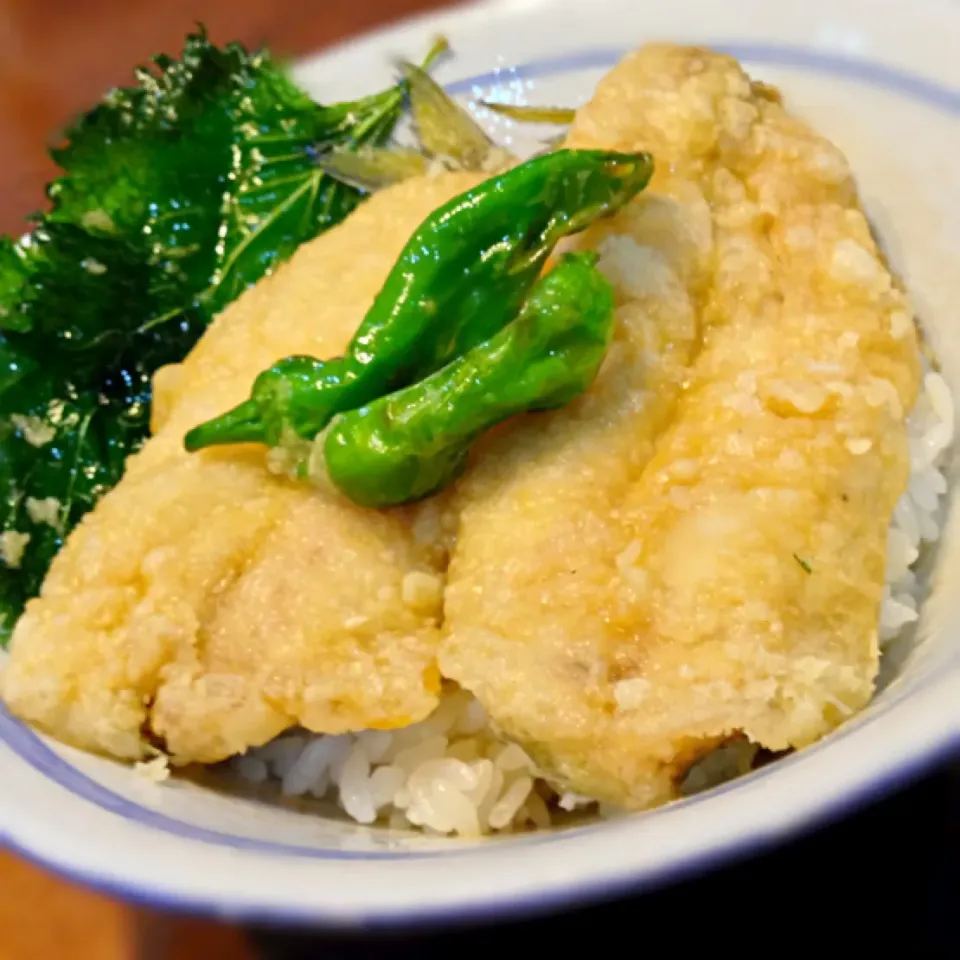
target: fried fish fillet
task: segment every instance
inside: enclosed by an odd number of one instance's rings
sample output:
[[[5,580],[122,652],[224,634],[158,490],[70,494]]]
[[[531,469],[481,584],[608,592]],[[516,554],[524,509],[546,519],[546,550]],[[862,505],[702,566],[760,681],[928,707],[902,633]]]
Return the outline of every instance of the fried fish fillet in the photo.
[[[649,190],[613,220],[590,230],[581,243],[597,249],[619,296],[619,332],[592,391],[564,411],[516,422],[487,444],[456,492],[451,510],[459,525],[448,578],[440,670],[478,696],[498,729],[525,746],[549,778],[575,792],[638,809],[670,800],[693,761],[717,745],[741,735],[774,751],[810,744],[870,699],[878,666],[877,632],[888,524],[909,473],[905,419],[918,391],[921,366],[910,306],[876,248],[843,155],[782,108],[775,90],[751,81],[734,60],[705,50],[656,44],[630,55],[606,77],[572,126],[568,146],[650,150],[659,170]]]
[[[181,441],[187,429],[244,399],[257,372],[285,355],[303,353],[329,357],[343,351],[410,234],[430,211],[478,181],[474,175],[447,174],[388,189],[361,207],[347,222],[300,249],[292,260],[222,313],[184,363],[158,372],[155,383],[154,436],[129,464],[125,478],[73,532],[49,571],[40,597],[29,604],[13,635],[9,662],[0,676],[3,697],[16,714],[69,743],[124,759],[145,756],[147,740],[161,737],[175,762],[212,762],[264,742],[294,723],[322,732],[401,726],[426,716],[436,704],[440,686],[434,659],[442,597],[441,555],[413,535],[410,513],[379,514],[268,472],[262,447],[226,447],[187,455]]]

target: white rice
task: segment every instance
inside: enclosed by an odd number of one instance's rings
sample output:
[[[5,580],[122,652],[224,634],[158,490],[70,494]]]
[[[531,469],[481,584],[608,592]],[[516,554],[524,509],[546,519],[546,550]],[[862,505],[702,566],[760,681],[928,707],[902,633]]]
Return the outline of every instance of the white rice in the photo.
[[[886,583],[880,617],[880,646],[886,646],[919,618],[920,589],[915,568],[924,546],[936,542],[941,532],[948,485],[943,469],[945,458],[954,438],[955,422],[954,402],[944,378],[936,372],[926,372],[922,391],[908,421],[908,432],[911,461],[911,474],[908,488],[895,509],[888,540]]]
[[[356,822],[366,824],[382,821],[390,826],[404,828],[416,827],[434,833],[469,836],[528,825],[548,826],[552,820],[547,803],[558,798],[538,780],[534,764],[521,748],[494,737],[481,704],[466,692],[452,688],[429,719],[394,732],[372,731],[336,736],[309,735],[300,731],[284,734],[268,744],[231,761],[237,774],[254,784],[277,779],[284,795],[332,799]],[[570,809],[577,803],[567,797],[563,805]]]
[[[351,819],[362,824],[382,823],[391,827],[466,836],[550,825],[565,814],[592,805],[591,799],[573,794],[558,795],[539,777],[533,761],[516,745],[506,743],[493,734],[482,706],[469,694],[454,688],[445,695],[435,713],[423,722],[394,732],[372,731],[328,737],[294,730],[230,762],[237,775],[254,784],[277,781],[284,795],[333,800]],[[949,388],[939,373],[927,372],[918,401],[908,421],[911,467],[910,485],[895,509],[888,540],[888,566],[879,626],[880,644],[885,648],[917,620],[921,588],[915,569],[924,547],[938,540],[948,486],[942,467],[954,435],[954,407]],[[745,771],[753,753],[749,744],[719,751],[686,779],[690,793]]]

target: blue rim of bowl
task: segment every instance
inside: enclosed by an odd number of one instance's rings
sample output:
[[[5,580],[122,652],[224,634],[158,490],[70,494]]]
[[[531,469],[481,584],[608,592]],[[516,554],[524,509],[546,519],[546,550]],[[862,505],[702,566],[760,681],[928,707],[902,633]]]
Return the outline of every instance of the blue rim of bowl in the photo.
[[[921,76],[880,62],[834,54],[799,46],[730,40],[701,45],[733,57],[746,65],[765,65],[803,70],[855,81],[868,86],[889,91],[954,115],[960,114],[960,92]],[[533,61],[514,67],[503,68],[448,83],[445,88],[450,94],[461,95],[511,80],[543,79],[563,73],[610,68],[629,52],[629,48],[596,48]]]
[[[766,833],[720,840],[710,847],[677,858],[666,865],[607,880],[571,883],[545,893],[536,890],[503,898],[496,893],[458,904],[400,910],[376,909],[355,914],[309,906],[291,907],[246,903],[236,906],[215,896],[166,894],[144,883],[114,879],[46,857],[3,836],[2,845],[27,860],[86,888],[148,909],[214,917],[231,922],[252,925],[279,924],[304,928],[349,930],[367,932],[464,925],[495,916],[498,921],[532,918],[568,907],[586,907],[620,896],[633,896],[688,880],[724,866],[730,866],[770,851],[785,840],[795,838],[829,822],[835,821],[914,783],[939,764],[960,757],[960,737],[954,737],[838,797],[827,799],[794,820]]]
[[[306,859],[346,862],[377,862],[449,859],[457,856],[494,854],[506,844],[527,849],[547,843],[551,844],[610,829],[608,823],[596,822],[562,830],[488,838],[480,843],[451,839],[442,841],[443,846],[424,850],[339,850],[271,841],[221,831],[181,820],[136,802],[110,789],[69,762],[26,725],[12,716],[4,704],[0,704],[0,742],[30,767],[77,798],[132,823],[182,839],[233,850]],[[702,793],[683,798],[650,812],[648,816],[662,816],[678,809],[698,806],[740,789],[744,784],[772,778],[785,768],[791,767],[878,722],[905,699],[940,685],[941,676],[931,675],[895,696],[889,696],[867,713],[855,717],[825,738],[800,753],[796,753]]]
[[[495,894],[480,901],[397,914],[376,910],[361,918],[323,913],[314,909],[248,905],[236,908],[214,898],[170,895],[138,881],[116,880],[39,855],[4,831],[0,843],[19,854],[88,887],[150,907],[223,916],[236,920],[358,927],[394,927],[425,923],[466,922],[496,910],[498,917],[529,915],[573,903],[593,902],[630,890],[639,892],[655,885],[664,885],[765,850],[784,837],[794,835],[881,796],[918,777],[960,747],[960,740],[947,737],[928,751],[865,782],[841,797],[829,797],[795,822],[769,834],[724,841],[668,864],[613,881],[569,886],[540,896],[536,892],[500,902]],[[0,713],[0,741],[38,772],[81,799],[140,824],[190,839],[247,851],[331,860],[404,860],[500,850],[503,844],[419,852],[332,851],[263,841],[201,828],[142,806],[92,780],[44,744],[38,736],[2,709]],[[793,68],[848,80],[899,95],[953,115],[960,115],[960,91],[882,63],[787,45],[730,41],[706,45],[748,64]],[[557,75],[611,67],[625,55],[627,49],[605,48],[570,53],[468,77],[446,84],[448,92],[459,95],[517,80],[543,79]],[[510,838],[510,845],[551,842],[592,829],[603,829],[602,825],[535,837]],[[717,795],[715,790],[681,803],[696,804]],[[771,774],[788,759],[749,777]],[[844,735],[840,730],[828,742]],[[736,782],[718,790],[736,788]]]

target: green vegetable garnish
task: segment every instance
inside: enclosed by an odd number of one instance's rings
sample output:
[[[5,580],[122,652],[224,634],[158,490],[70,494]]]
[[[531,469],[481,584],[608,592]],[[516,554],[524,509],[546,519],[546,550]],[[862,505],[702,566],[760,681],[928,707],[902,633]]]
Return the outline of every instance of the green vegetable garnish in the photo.
[[[508,151],[496,146],[467,110],[450,97],[423,69],[405,61],[399,61],[399,68],[408,88],[409,102],[418,139],[416,148],[395,145],[337,148],[318,157],[318,165],[332,177],[348,185],[367,192],[373,192],[413,177],[425,175],[433,168],[460,170],[500,169],[510,165],[515,159]],[[446,50],[445,44],[441,41],[437,51]]]
[[[584,150],[566,150],[531,160],[458,196],[429,216],[408,242],[343,357],[323,361],[309,357],[291,357],[280,361],[256,378],[250,399],[228,412],[189,431],[184,444],[190,451],[217,444],[260,442],[276,445],[289,431],[309,441],[327,425],[334,414],[356,408],[430,374],[498,332],[517,315],[558,239],[584,229],[599,217],[614,213],[645,187],[653,171],[650,155]]]
[[[335,486],[359,505],[382,508],[418,500],[451,483],[466,465],[471,444],[488,429],[515,414],[563,406],[585,391],[594,379],[608,347],[614,328],[614,299],[611,285],[596,268],[596,253],[569,253],[535,286],[518,317],[489,340],[481,343],[422,381],[336,418],[322,439],[326,473]]]
[[[213,316],[307,240],[340,221],[364,198],[361,192],[326,175],[314,160],[317,151],[384,143],[402,112],[404,85],[349,103],[320,107],[264,53],[251,54],[237,44],[217,49],[202,32],[188,37],[181,59],[160,56],[136,73],[137,85],[114,91],[74,124],[53,156],[64,172],[48,189],[52,210],[34,218],[32,232],[20,242],[0,241],[0,639],[9,634],[26,600],[35,595],[66,534],[123,475],[126,459],[148,435],[151,376],[159,366],[183,360]]]
[[[500,153],[483,129],[469,114],[447,95],[443,88],[420,67],[405,61],[399,61],[400,69],[409,86],[412,117],[421,147],[428,156],[451,161],[466,169],[481,169]]]
[[[538,123],[558,125],[566,125],[571,124],[575,116],[575,110],[570,108],[544,107],[503,103],[492,101],[481,101],[482,106],[492,111],[525,123]]]
[[[458,104],[423,69],[401,60],[398,65],[407,85],[411,110],[418,139],[416,147],[404,147],[393,144],[383,147],[338,148],[317,158],[321,168],[332,177],[348,185],[367,192],[373,192],[413,177],[427,174],[433,168],[456,170],[492,170],[506,168],[516,160],[508,151],[495,145],[468,110]],[[554,123],[570,122],[574,111],[551,108],[514,108],[499,104],[484,104],[522,120],[539,118]],[[439,53],[447,49],[443,40],[434,49]]]
[[[430,167],[430,159],[415,149],[396,147],[383,148],[365,147],[355,150],[344,146],[318,157],[318,164],[325,173],[344,183],[366,192],[372,192],[413,177],[425,175]]]

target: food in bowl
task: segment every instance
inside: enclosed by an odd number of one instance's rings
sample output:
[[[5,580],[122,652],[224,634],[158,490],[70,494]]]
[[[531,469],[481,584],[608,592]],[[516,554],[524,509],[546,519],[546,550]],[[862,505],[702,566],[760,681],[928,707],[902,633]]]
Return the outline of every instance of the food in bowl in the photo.
[[[0,686],[13,712],[64,741],[130,762],[221,764],[246,781],[278,780],[283,793],[335,797],[352,819],[465,835],[548,825],[571,809],[641,810],[669,801],[708,774],[746,771],[759,755],[806,747],[862,708],[873,694],[882,645],[916,617],[918,589],[912,569],[922,543],[935,541],[946,483],[938,465],[953,436],[952,397],[922,347],[909,302],[874,241],[843,154],[783,109],[778,92],[751,80],[732,58],[701,49],[652,44],[625,58],[577,113],[560,151],[521,165],[478,148],[476,162],[434,163],[380,190],[224,309],[182,363],[160,369],[153,381],[152,435],[113,488],[70,534],[16,626]],[[573,266],[586,272],[561,333],[583,334],[582,316],[595,307],[603,357],[590,353],[579,379],[527,383],[503,378],[505,354],[528,346],[557,313],[541,285]],[[327,444],[346,424],[368,440],[358,473],[336,472]],[[516,193],[515,214],[488,231],[487,213],[522,180],[542,189]],[[443,265],[449,228],[459,260],[420,287],[421,271]],[[499,393],[515,400],[472,414],[494,374]],[[534,359],[582,357],[562,335]],[[534,179],[558,160],[583,163],[574,176]],[[606,192],[600,205],[577,193],[593,175]],[[636,176],[651,157],[653,177]]]

